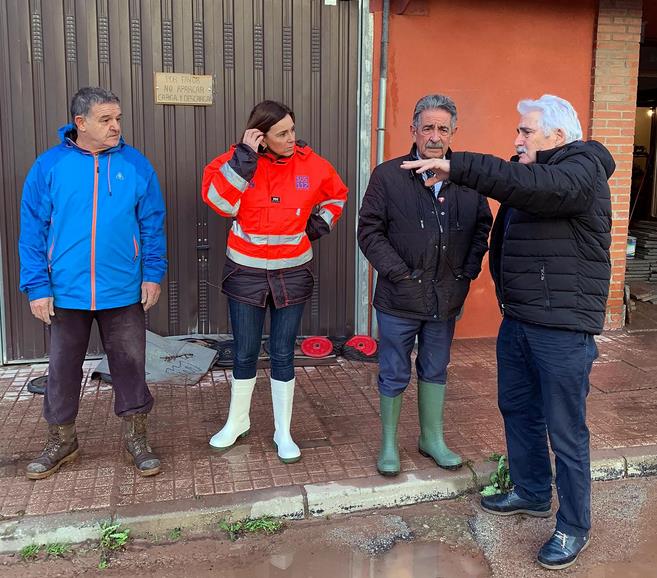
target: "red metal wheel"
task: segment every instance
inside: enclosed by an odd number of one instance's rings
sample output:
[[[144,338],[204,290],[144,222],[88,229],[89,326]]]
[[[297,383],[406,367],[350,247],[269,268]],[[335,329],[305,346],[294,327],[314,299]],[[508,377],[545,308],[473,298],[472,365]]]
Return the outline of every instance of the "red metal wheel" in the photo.
[[[363,335],[355,335],[347,341],[345,345],[352,347],[368,357],[370,357],[376,354],[378,347],[376,340],[369,336]]]
[[[301,349],[305,356],[316,358],[324,358],[330,355],[333,351],[333,344],[328,338],[320,336],[311,336],[303,340],[301,344]]]

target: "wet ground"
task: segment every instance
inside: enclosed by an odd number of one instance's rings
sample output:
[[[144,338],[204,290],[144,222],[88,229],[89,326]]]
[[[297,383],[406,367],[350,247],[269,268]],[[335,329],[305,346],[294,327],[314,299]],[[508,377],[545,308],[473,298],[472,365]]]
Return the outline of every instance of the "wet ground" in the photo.
[[[635,301],[635,308],[631,315],[630,323],[626,325],[626,330],[631,333],[638,331],[657,331],[657,304],[647,302]]]
[[[536,551],[552,531],[554,520],[523,517],[501,518],[483,513],[477,508],[477,496],[468,496],[455,500],[325,519],[286,522],[282,530],[274,535],[247,535],[233,542],[219,528],[196,535],[182,535],[174,542],[171,535],[131,541],[125,550],[114,554],[102,575],[121,576],[260,578],[471,578],[475,577],[538,578],[556,575],[583,578],[645,578],[657,575],[657,477],[595,483],[593,503],[594,526],[591,546],[574,566],[557,574],[541,569],[534,561]],[[48,559],[41,553],[36,561],[24,562],[17,555],[0,557],[0,577],[36,577],[92,575],[98,572],[99,551],[92,545],[78,547],[61,559]]]
[[[111,386],[90,378],[95,363],[85,362],[85,378],[77,427],[81,450],[80,458],[48,479],[33,481],[25,479],[24,466],[42,450],[47,428],[41,415],[43,398],[27,392],[27,381],[46,372],[45,365],[0,367],[0,516],[5,520],[67,512],[106,510],[110,514],[121,508],[142,504],[166,507],[173,503],[208,496],[248,495],[252,491],[337,482],[366,484],[368,479],[379,480],[376,467],[380,427],[376,364],[337,360],[334,365],[296,368],[297,381],[291,432],[304,453],[301,462],[281,464],[272,445],[273,425],[268,373],[260,369],[251,411],[251,434],[226,453],[213,452],[206,443],[226,419],[229,405],[229,371],[212,370],[195,386],[154,385],[155,407],[149,418],[149,440],[162,460],[162,472],[154,478],[141,478],[123,459],[118,418],[114,417]],[[593,368],[587,414],[593,449],[624,448],[657,444],[657,420],[651,418],[657,410],[657,331],[610,332],[596,338],[601,353]],[[482,461],[495,452],[505,453],[503,426],[497,404],[495,339],[456,340],[452,346],[445,416],[446,442],[466,460]],[[434,464],[418,453],[417,389],[413,382],[404,395],[399,430],[401,463],[404,473],[423,472]]]

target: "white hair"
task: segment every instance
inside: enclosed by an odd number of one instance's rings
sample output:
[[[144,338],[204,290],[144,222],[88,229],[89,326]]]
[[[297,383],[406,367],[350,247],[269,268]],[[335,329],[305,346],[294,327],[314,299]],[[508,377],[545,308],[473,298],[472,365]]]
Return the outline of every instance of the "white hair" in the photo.
[[[537,100],[528,99],[522,100],[518,103],[517,108],[518,112],[522,115],[536,111],[540,112],[539,125],[547,136],[553,131],[557,129],[562,129],[565,134],[566,144],[582,139],[582,129],[576,112],[572,105],[566,100],[556,96],[548,94],[544,94]]]

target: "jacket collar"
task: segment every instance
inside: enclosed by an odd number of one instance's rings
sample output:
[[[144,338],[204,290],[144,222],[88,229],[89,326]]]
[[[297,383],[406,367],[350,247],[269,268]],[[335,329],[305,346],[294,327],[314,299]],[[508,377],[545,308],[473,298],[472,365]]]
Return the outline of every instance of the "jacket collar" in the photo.
[[[416,160],[420,158],[420,157],[417,151],[417,145],[414,143],[411,148],[408,156],[409,160]],[[452,155],[452,151],[449,147],[445,155],[445,159],[449,160]]]
[[[70,123],[61,127],[58,131],[59,136],[61,141],[65,146],[73,148],[84,154],[92,154],[91,152],[81,148],[76,144],[77,136],[77,130],[74,124]],[[122,135],[117,145],[99,152],[98,154],[104,154],[113,153],[117,151],[125,145],[125,142]]]
[[[414,143],[412,146],[407,158],[410,160],[417,160],[420,158],[417,152],[417,145]],[[410,178],[414,178],[418,177],[422,180],[421,176],[417,174],[413,169],[408,172]],[[451,148],[448,148],[444,158],[448,160],[452,157],[452,152]],[[443,186],[445,186],[451,182],[448,178],[443,181]]]
[[[568,143],[570,144],[563,145],[559,147],[554,148],[537,152],[537,158],[536,163],[541,164],[547,164],[555,158],[560,152],[565,150],[568,146],[574,143]]]
[[[306,158],[312,153],[312,149],[303,140],[296,140],[294,153],[288,157],[279,156],[269,151],[259,153],[259,157],[266,159],[275,164],[286,164],[292,161],[295,157]]]

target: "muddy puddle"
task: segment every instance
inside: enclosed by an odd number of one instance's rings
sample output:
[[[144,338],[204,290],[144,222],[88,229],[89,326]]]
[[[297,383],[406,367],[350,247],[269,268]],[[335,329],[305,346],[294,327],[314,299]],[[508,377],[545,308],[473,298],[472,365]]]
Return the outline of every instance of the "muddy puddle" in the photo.
[[[390,551],[375,557],[370,557],[360,552],[327,549],[311,551],[301,549],[282,554],[275,554],[257,564],[244,566],[238,569],[222,571],[221,576],[227,578],[336,578],[340,577],[359,578],[455,578],[485,578],[491,576],[485,561],[480,557],[455,551],[454,548],[442,543],[398,543]]]

